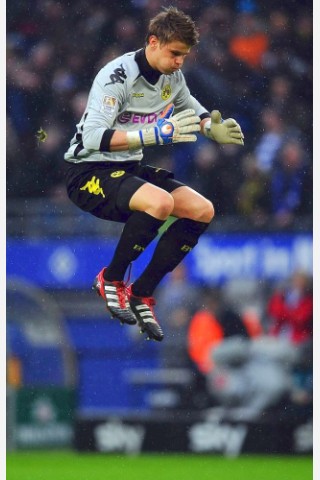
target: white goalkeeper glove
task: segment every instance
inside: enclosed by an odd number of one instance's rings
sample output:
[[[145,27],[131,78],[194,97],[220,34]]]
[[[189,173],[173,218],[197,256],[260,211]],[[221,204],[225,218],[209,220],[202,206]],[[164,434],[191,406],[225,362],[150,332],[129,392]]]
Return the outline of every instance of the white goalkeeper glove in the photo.
[[[129,149],[130,150],[138,149],[144,146],[168,144],[182,142],[194,142],[198,139],[193,132],[200,132],[200,118],[195,115],[195,111],[192,109],[187,109],[177,114],[172,116],[174,108],[174,104],[169,104],[154,127],[149,127],[136,131],[131,131],[127,132],[127,138]]]
[[[206,122],[204,126],[204,132],[205,136],[221,144],[233,144],[244,145],[244,137],[239,124],[232,117],[222,121],[221,114],[218,110],[213,110],[211,113],[211,119]]]

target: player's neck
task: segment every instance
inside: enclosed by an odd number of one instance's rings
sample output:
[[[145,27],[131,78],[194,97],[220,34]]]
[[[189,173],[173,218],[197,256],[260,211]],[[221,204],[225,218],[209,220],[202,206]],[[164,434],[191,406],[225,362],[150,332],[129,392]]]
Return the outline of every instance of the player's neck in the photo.
[[[156,63],[154,57],[152,53],[151,47],[148,44],[145,48],[145,54],[146,60],[150,67],[154,70],[160,73],[161,73],[157,68]]]

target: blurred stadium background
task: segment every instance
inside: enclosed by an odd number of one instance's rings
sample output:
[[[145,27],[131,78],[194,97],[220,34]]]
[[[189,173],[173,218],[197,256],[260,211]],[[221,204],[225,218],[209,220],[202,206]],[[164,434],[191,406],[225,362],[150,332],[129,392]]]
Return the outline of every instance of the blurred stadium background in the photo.
[[[8,480],[44,477],[14,472],[14,467],[29,472],[23,453],[55,450],[82,453],[96,452],[123,455],[151,453],[192,455],[201,454],[211,458],[261,456],[289,458],[283,472],[265,477],[243,466],[244,478],[294,480],[311,479],[313,383],[312,346],[313,211],[312,156],[313,27],[311,1],[207,0],[198,1],[115,0],[39,0],[31,2],[10,1],[7,7],[7,433]],[[156,293],[158,317],[166,335],[162,344],[145,341],[136,328],[123,327],[109,318],[101,301],[91,292],[91,283],[97,271],[109,261],[122,226],[104,222],[81,212],[69,202],[64,188],[63,156],[84,108],[94,74],[109,60],[121,53],[143,47],[145,27],[152,16],[171,3],[193,16],[200,30],[200,44],[187,59],[183,70],[192,93],[209,109],[219,108],[224,116],[237,118],[245,134],[245,147],[229,146],[220,147],[202,138],[193,146],[178,145],[145,150],[145,162],[173,170],[177,178],[185,181],[212,200],[216,208],[216,219],[195,250],[159,287]],[[132,277],[142,269],[153,246],[133,266]],[[288,467],[294,459],[306,460],[306,471]],[[46,142],[40,143],[35,136],[41,127],[49,134]]]

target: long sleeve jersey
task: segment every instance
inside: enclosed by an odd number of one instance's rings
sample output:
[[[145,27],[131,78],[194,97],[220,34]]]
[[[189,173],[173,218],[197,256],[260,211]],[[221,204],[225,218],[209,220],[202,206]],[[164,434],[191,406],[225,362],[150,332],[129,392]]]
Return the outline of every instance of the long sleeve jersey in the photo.
[[[98,162],[140,161],[143,157],[142,148],[129,151],[109,152],[110,139],[114,130],[125,131],[131,131],[155,125],[161,114],[168,105],[173,103],[175,107],[174,114],[191,107],[200,118],[210,118],[208,111],[191,95],[186,83],[183,73],[179,70],[169,75],[162,74],[151,68],[146,59],[144,48],[135,52],[127,53],[111,61],[100,70],[94,80],[89,95],[85,111],[80,121],[76,126],[77,130],[64,157],[66,161],[76,163],[93,161]]]

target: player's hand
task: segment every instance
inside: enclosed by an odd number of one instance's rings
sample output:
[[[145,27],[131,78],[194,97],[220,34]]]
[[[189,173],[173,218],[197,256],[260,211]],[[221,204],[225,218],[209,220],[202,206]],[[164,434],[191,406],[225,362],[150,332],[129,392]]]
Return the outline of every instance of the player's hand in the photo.
[[[205,124],[204,131],[205,135],[209,138],[221,144],[233,144],[244,145],[244,136],[242,132],[239,124],[232,117],[222,121],[221,114],[218,110],[213,110],[211,113],[211,122],[209,121]]]
[[[146,128],[136,131],[128,132],[127,135],[129,150],[141,148],[143,146],[168,144],[182,142],[195,142],[197,138],[194,132],[200,132],[200,117],[196,116],[194,109],[187,109],[173,116],[174,106],[173,104],[169,104],[160,117],[155,126]]]
[[[195,142],[198,138],[191,132],[200,132],[200,118],[195,115],[195,111],[192,109],[187,109],[177,114],[172,116],[174,109],[174,105],[170,104],[165,110],[158,121],[156,127],[158,135],[158,144],[166,144],[182,142]]]

